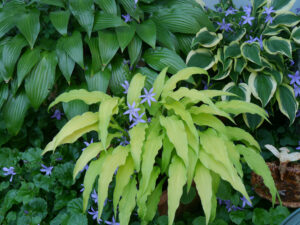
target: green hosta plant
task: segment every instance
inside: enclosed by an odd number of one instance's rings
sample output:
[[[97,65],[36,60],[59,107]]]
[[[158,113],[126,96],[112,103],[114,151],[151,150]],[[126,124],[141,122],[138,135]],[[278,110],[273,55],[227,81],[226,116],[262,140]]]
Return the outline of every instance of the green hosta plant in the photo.
[[[192,49],[187,58],[187,64],[191,66],[197,66],[204,69],[209,70],[216,87],[237,94],[239,98],[249,102],[251,101],[256,103],[267,109],[269,113],[274,113],[275,109],[275,103],[278,103],[280,111],[293,123],[295,119],[298,103],[295,97],[300,96],[299,88],[300,82],[299,72],[295,73],[297,66],[293,59],[296,61],[297,57],[296,49],[299,50],[300,37],[299,16],[289,11],[295,2],[294,0],[267,1],[265,0],[252,0],[252,6],[247,6],[240,10],[235,9],[231,4],[223,3],[218,4],[218,13],[208,9],[209,15],[215,23],[217,30],[216,32],[211,32],[205,28],[201,28],[193,40],[192,45]],[[261,124],[263,120],[259,117],[256,119],[249,115],[244,115],[244,119],[247,125],[254,128]],[[228,96],[223,98],[227,100],[233,97]]]
[[[198,74],[207,75],[205,70],[198,68],[190,67],[180,71],[168,79],[166,75],[167,68],[163,70],[155,80],[151,90],[144,89],[145,94],[141,95],[147,78],[141,74],[136,74],[128,85],[124,84],[127,94],[126,98],[112,97],[102,92],[89,92],[85,90],[74,90],[59,96],[50,106],[51,107],[61,102],[68,102],[76,99],[81,100],[88,104],[99,104],[99,112],[87,112],[70,120],[45,148],[43,154],[54,150],[62,144],[73,143],[86,133],[92,131],[98,132],[100,141],[91,144],[85,149],[76,163],[73,174],[74,180],[78,174],[89,162],[89,167],[84,178],[83,209],[87,210],[89,197],[98,176],[98,218],[101,217],[104,202],[107,197],[109,185],[115,175],[115,186],[113,198],[114,212],[118,217],[122,225],[128,224],[133,210],[137,207],[137,212],[143,224],[150,222],[155,215],[164,184],[167,182],[169,225],[173,224],[175,213],[183,193],[183,188],[186,184],[188,191],[194,180],[206,217],[206,223],[215,218],[217,205],[216,196],[220,178],[230,183],[234,189],[250,200],[243,183],[242,161],[247,163],[251,169],[264,178],[265,184],[269,187],[274,203],[277,192],[269,170],[260,154],[260,146],[250,134],[239,128],[231,126],[225,126],[220,117],[225,118],[234,123],[233,116],[243,113],[257,114],[266,119],[266,111],[254,104],[238,100],[226,101],[216,101],[215,98],[221,96],[233,96],[234,94],[216,90],[206,90],[200,91],[184,87],[176,88],[178,83],[190,79],[192,75]],[[121,144],[116,140],[122,136],[129,142]]]

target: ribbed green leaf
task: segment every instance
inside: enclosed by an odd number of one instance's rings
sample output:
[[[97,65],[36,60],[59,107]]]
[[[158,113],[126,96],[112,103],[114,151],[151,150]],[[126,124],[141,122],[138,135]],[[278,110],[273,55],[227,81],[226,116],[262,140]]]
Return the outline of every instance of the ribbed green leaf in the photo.
[[[130,60],[130,64],[131,66],[137,62],[141,55],[142,40],[137,36],[133,36],[135,37],[133,38],[128,46],[128,52]]]
[[[165,47],[170,49],[174,51],[175,51],[176,47],[175,48],[176,43],[176,39],[175,35],[166,28],[167,27],[157,21],[154,21],[156,25],[157,42],[159,42],[163,48],[164,47]]]
[[[103,66],[107,66],[112,59],[115,55],[119,48],[119,44],[117,39],[116,34],[114,31],[110,31],[106,30],[104,31],[100,31],[98,32],[99,38],[98,36],[100,54],[102,61]]]
[[[138,21],[139,21],[139,14],[140,10],[137,5],[136,5],[134,0],[119,0],[119,1],[127,13],[132,17]]]
[[[132,40],[134,36],[135,32],[135,26],[131,25],[130,26],[118,27],[117,26],[116,31],[117,37],[122,53],[124,50],[129,44]]]
[[[166,48],[157,47],[156,49],[150,49],[146,50],[143,56],[144,59],[147,64],[154,69],[160,71],[164,69],[165,67],[169,67],[169,72],[173,74],[177,72],[182,69],[186,68],[186,64],[184,62],[177,53]]]
[[[30,101],[32,106],[36,109],[39,107],[46,98],[53,86],[55,78],[55,71],[57,63],[56,54],[53,52],[50,53],[45,53],[42,57],[40,61],[35,67],[32,71],[29,76],[26,77],[25,82],[25,87],[26,93]]]
[[[25,93],[23,92],[22,92],[15,96],[16,97],[10,96],[3,107],[3,116],[6,126],[7,130],[13,135],[17,135],[22,125],[28,108],[29,108],[30,104],[28,99]]]
[[[193,35],[187,34],[177,34],[176,36],[178,45],[177,48],[186,55],[188,55],[189,51],[191,51],[192,41],[194,37]]]
[[[267,52],[271,54],[281,54],[285,55],[291,59],[292,59],[292,49],[290,41],[286,39],[279,37],[274,36],[265,41],[264,39],[263,45]]]
[[[86,35],[85,41],[89,46],[90,51],[92,56],[92,64],[90,70],[90,75],[93,75],[97,73],[101,70],[102,66],[101,58],[100,53],[99,47],[98,38],[94,37],[92,38],[88,38]]]
[[[108,28],[121,27],[125,27],[129,26],[118,16],[113,14],[101,13],[97,13],[95,17],[95,22],[94,26],[93,31],[98,31],[103,30]]]
[[[64,8],[65,7],[64,0],[36,0],[41,3],[55,6],[62,7]]]
[[[40,49],[31,49],[33,50],[28,49],[20,58],[17,67],[18,86],[19,88],[27,74],[28,75],[31,70],[36,64],[40,59]]]
[[[93,0],[69,0],[69,7],[72,13],[76,18],[80,25],[85,29],[89,36],[90,38],[94,23],[94,7]]]
[[[140,101],[141,92],[144,86],[146,77],[144,75],[140,74],[136,74],[133,78],[130,83],[130,85],[128,89],[127,98],[127,102],[131,105],[132,105],[134,101],[137,105]]]
[[[17,10],[15,14],[14,12],[16,11],[6,11],[4,6],[4,8],[2,12],[0,12],[0,38],[1,38],[15,26],[18,18],[18,17],[15,15],[19,13],[18,12]]]
[[[67,35],[69,19],[70,17],[70,12],[68,11],[55,11],[50,13],[49,17],[53,25],[56,29],[61,35],[65,36]]]
[[[206,49],[198,49],[196,50],[192,50],[188,55],[186,61],[188,66],[191,67],[199,67],[205,70],[209,70],[211,67],[215,65],[215,58],[213,54],[210,50]]]
[[[155,48],[156,40],[156,26],[154,22],[150,19],[149,19],[140,24],[137,24],[136,29],[136,31],[139,36],[142,40],[148,44],[153,48]]]
[[[4,67],[6,71],[4,74],[4,75],[3,79],[7,82],[11,79],[15,68],[15,65],[20,55],[21,51],[27,44],[26,40],[21,36],[23,35],[16,35],[15,37],[10,40],[4,45],[2,53],[2,60]]]
[[[260,47],[258,43],[243,43],[241,47],[241,51],[244,58],[259,65],[262,65],[260,53]]]
[[[98,4],[100,8],[104,10],[104,12],[108,13],[109,14],[117,14],[117,6],[115,0],[94,0],[96,4]]]
[[[2,83],[1,85],[0,83],[0,110],[3,104],[7,99],[9,94],[9,89],[7,84]]]
[[[168,225],[172,225],[175,217],[175,213],[179,205],[181,196],[182,196],[183,191],[183,187],[186,182],[186,169],[180,158],[179,159],[176,155],[173,159],[169,169],[168,190]]]
[[[106,93],[108,87],[109,81],[111,77],[111,73],[110,70],[106,68],[104,71],[100,71],[95,74],[92,75],[86,74],[85,77],[88,87],[88,90],[91,91],[100,91],[104,93]]]
[[[153,86],[153,84],[158,75],[155,70],[150,69],[147,67],[140,67],[135,70],[136,73],[140,73],[146,76],[145,86],[144,87],[148,90],[150,90]]]
[[[17,26],[20,31],[25,37],[29,43],[32,49],[40,31],[40,24],[39,20],[40,12],[37,10],[32,10],[27,13],[21,15],[20,18],[17,23]]]
[[[65,114],[68,119],[69,120],[78,115],[82,115],[83,113],[87,112],[89,108],[87,104],[80,100],[75,100],[67,103],[63,103],[63,109],[65,113]]]

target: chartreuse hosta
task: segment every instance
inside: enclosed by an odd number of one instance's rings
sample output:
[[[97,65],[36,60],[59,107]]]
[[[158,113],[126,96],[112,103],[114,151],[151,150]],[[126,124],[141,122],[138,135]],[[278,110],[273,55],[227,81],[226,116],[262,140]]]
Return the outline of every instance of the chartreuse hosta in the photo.
[[[190,66],[196,66],[208,70],[213,77],[214,82],[226,91],[237,94],[239,98],[249,102],[256,102],[266,109],[271,113],[275,110],[275,102],[277,101],[280,111],[293,123],[295,119],[299,103],[296,98],[300,95],[300,81],[294,79],[299,77],[298,66],[293,60],[298,60],[298,55],[300,40],[300,17],[290,11],[296,1],[294,0],[252,0],[252,6],[247,6],[239,10],[235,9],[233,5],[220,3],[218,6],[222,7],[222,12],[207,11],[215,23],[217,30],[212,32],[205,28],[200,29],[196,35],[192,43],[193,49],[189,54],[187,58],[187,64]],[[247,125],[252,128],[259,126],[263,121],[261,117],[254,117],[248,114],[244,114],[244,119]],[[230,96],[224,96],[224,99],[230,99]]]
[[[101,92],[89,92],[85,90],[74,90],[59,96],[50,106],[51,107],[60,102],[68,102],[78,98],[88,104],[94,104],[99,103],[99,111],[85,113],[70,120],[46,147],[43,153],[53,151],[60,145],[74,142],[87,132],[98,131],[100,141],[89,145],[77,160],[74,171],[74,179],[87,163],[90,163],[84,179],[83,205],[86,211],[91,191],[98,176],[98,213],[99,218],[103,210],[103,204],[108,194],[108,188],[118,167],[113,199],[114,213],[119,215],[120,224],[125,225],[129,223],[131,213],[137,205],[137,212],[143,224],[147,224],[155,215],[164,183],[168,183],[168,206],[169,225],[173,224],[176,211],[185,185],[189,188],[194,180],[203,206],[207,223],[215,218],[217,205],[216,194],[220,179],[229,182],[233,188],[250,200],[242,180],[243,176],[241,160],[245,162],[258,174],[262,176],[273,197],[274,203],[277,192],[269,170],[259,152],[259,145],[250,134],[239,128],[231,126],[225,126],[219,117],[226,118],[234,123],[233,116],[243,113],[255,113],[266,118],[266,114],[263,109],[253,104],[237,100],[227,101],[215,101],[220,95],[232,96],[233,94],[215,90],[206,90],[200,91],[183,87],[177,87],[178,82],[189,79],[193,75],[208,75],[204,69],[190,67],[180,71],[168,79],[166,75],[167,69],[163,70],[156,79],[153,85],[153,90],[148,91],[150,102],[141,103],[141,97],[146,77],[138,73],[131,79],[126,98],[113,97]],[[128,131],[130,144],[125,146],[116,145],[113,140],[127,134],[126,127],[121,127],[120,122],[128,121],[127,116],[123,116],[124,112],[129,109],[139,123],[134,123]],[[135,111],[144,117],[137,116]]]

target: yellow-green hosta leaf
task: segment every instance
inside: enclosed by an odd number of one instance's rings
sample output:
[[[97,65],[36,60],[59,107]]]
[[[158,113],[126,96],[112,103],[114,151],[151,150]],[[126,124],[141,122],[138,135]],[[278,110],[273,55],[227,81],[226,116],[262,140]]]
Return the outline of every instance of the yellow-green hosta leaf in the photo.
[[[108,187],[117,168],[125,164],[126,159],[128,155],[129,146],[121,146],[119,145],[118,147],[110,151],[110,149],[107,154],[108,154],[104,162],[103,163],[101,171],[99,173],[100,176],[98,180],[98,219],[101,217],[104,205],[104,203],[107,197],[108,193]]]
[[[276,97],[280,110],[283,114],[289,118],[291,125],[294,121],[296,116],[296,113],[298,108],[298,104],[295,98],[294,90],[288,85],[287,84],[283,84],[279,86],[276,92]]]
[[[299,16],[294,13],[290,12],[286,12],[281,13],[276,15],[278,16],[275,16],[273,21],[271,25],[270,23],[270,27],[275,27],[282,26],[291,27],[296,26],[299,22]],[[292,0],[294,1],[296,0]]]
[[[223,35],[221,34],[217,34],[213,32],[209,32],[207,28],[205,27],[201,29],[199,29],[201,30],[197,33],[195,38],[194,38],[192,43],[192,47],[202,46],[206,48],[211,48],[215,46],[223,39]]]
[[[228,154],[228,155],[235,168],[240,176],[241,177],[243,177],[243,171],[242,166],[240,162],[240,155],[234,144],[234,142],[225,140],[224,139]]]
[[[139,172],[140,168],[142,151],[142,148],[144,144],[145,136],[147,125],[145,124],[139,123],[138,125],[129,130],[130,140],[130,150],[134,163],[136,171]]]
[[[186,134],[184,125],[182,120],[179,120],[176,116],[166,117],[160,116],[160,124],[165,128],[166,132],[167,135],[169,139],[174,146],[177,154],[184,162],[186,166],[187,168],[188,166],[188,143],[187,136]]]
[[[73,143],[80,137],[84,134],[90,131],[99,129],[97,125],[98,121],[98,113],[88,112],[87,112],[82,115],[78,116],[77,116],[68,121],[60,131],[53,139],[50,143],[48,143],[44,150],[42,154],[44,154],[49,151],[53,150],[54,151],[55,150],[57,146],[68,143]]]
[[[119,203],[120,197],[122,196],[122,192],[126,194],[126,185],[132,180],[131,176],[134,172],[134,163],[132,157],[129,155],[126,160],[125,164],[119,168],[116,177],[116,183],[113,196],[113,205],[115,217],[116,219],[117,210],[117,206]]]
[[[255,43],[246,43],[242,44],[241,49],[242,54],[244,58],[252,62],[257,64],[258,65],[262,65],[262,62],[260,54],[260,45],[258,43],[254,42]]]
[[[291,59],[292,59],[292,49],[290,41],[287,39],[286,39],[279,37],[274,36],[265,41],[264,39],[263,43],[265,50],[270,54],[281,54],[285,55]]]
[[[212,176],[210,175],[210,171],[199,162],[198,162],[195,170],[195,174],[194,179],[198,193],[200,197],[202,205],[206,218],[206,223],[207,225],[209,221],[211,216],[212,202],[213,195],[212,184]]]
[[[299,44],[300,44],[300,27],[298,26],[299,27],[295,27],[292,32],[291,36],[296,43]]]
[[[166,74],[168,70],[168,67],[167,67],[163,69],[160,73],[155,80],[153,84],[153,93],[155,93],[154,99],[159,100],[159,98],[164,88],[165,81],[166,77]]]
[[[248,165],[254,172],[263,177],[264,183],[269,189],[270,192],[272,196],[272,201],[273,205],[274,205],[276,198],[277,190],[273,179],[269,168],[265,162],[262,156],[253,149],[251,148],[247,148],[241,145],[237,145],[238,150],[243,156]]]
[[[102,92],[96,91],[90,92],[84,89],[80,89],[78,90],[74,90],[67,92],[64,93],[58,96],[55,100],[55,101],[50,104],[49,109],[55,105],[61,102],[69,102],[75,100],[81,100],[87,104],[89,105],[101,102],[105,100],[110,98],[110,96]]]
[[[128,225],[130,220],[131,214],[134,209],[136,205],[137,185],[136,179],[134,178],[132,179],[131,179],[126,187],[125,187],[119,207],[120,212],[119,215],[120,221],[120,225]]]
[[[197,74],[203,74],[208,76],[208,80],[209,78],[207,71],[204,70],[200,68],[193,67],[189,67],[181,70],[174,75],[166,82],[162,92],[162,98],[164,98],[170,94],[176,87],[176,84],[180,81],[189,79],[192,75]]]
[[[229,92],[235,94],[235,96],[227,96],[223,95],[222,98],[223,101],[227,101],[235,99],[242,100],[247,101],[245,102],[250,102],[251,98],[251,92],[249,87],[246,83],[242,83],[236,84],[235,82],[231,82],[224,86],[223,91]]]
[[[275,93],[277,87],[277,83],[273,76],[268,75],[264,73],[258,72],[260,73],[251,73],[251,74],[248,80],[248,84],[251,91],[254,97],[260,100],[264,108],[266,106],[271,99]]]
[[[216,90],[202,90],[201,93],[205,94],[207,97],[212,98],[220,96],[236,96],[236,94],[224,91]]]
[[[106,141],[108,133],[108,129],[111,118],[113,115],[118,113],[118,98],[110,98],[101,102],[99,110],[99,130],[100,134],[99,135],[104,148],[106,149]]]
[[[145,82],[146,76],[145,76],[141,74],[136,74],[132,79],[130,83],[130,85],[128,91],[127,98],[127,102],[131,105],[132,105],[134,101],[137,105],[140,101],[141,92],[145,84]]]
[[[188,157],[189,155],[189,167],[187,169],[187,191],[188,193],[191,187],[195,172],[195,168],[198,160],[198,156],[193,149],[189,148]]]
[[[168,172],[167,171],[167,170],[169,166],[171,159],[172,153],[174,149],[174,147],[172,143],[170,141],[166,134],[165,133],[165,137],[163,139],[163,145],[162,158],[161,169],[162,173]]]
[[[216,117],[210,114],[206,113],[200,113],[196,115],[192,115],[192,116],[194,123],[200,126],[207,126],[213,128],[219,132],[222,133],[226,132],[225,131],[225,126],[222,122],[221,120],[220,120]]]
[[[175,217],[175,213],[179,205],[181,196],[182,196],[183,191],[183,187],[185,184],[187,180],[187,172],[183,162],[182,161],[179,157],[175,156],[174,156],[169,169],[168,190],[168,225],[172,225]]]
[[[192,106],[189,110],[190,113],[194,115],[201,114],[211,114],[224,117],[228,119],[234,123],[235,123],[233,119],[231,118],[229,114],[221,110],[215,106],[213,104],[213,106],[202,104],[202,105],[198,107],[196,106]]]

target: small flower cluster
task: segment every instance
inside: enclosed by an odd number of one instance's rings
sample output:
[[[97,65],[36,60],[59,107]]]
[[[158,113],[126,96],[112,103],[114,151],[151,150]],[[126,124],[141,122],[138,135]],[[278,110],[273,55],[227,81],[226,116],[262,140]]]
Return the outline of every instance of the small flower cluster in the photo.
[[[268,7],[264,7],[265,11],[262,13],[267,15],[266,16],[265,23],[271,22],[269,23],[272,24],[273,20],[273,18],[271,14],[276,12],[273,10],[273,7],[267,8]]]
[[[223,200],[219,198],[218,199],[218,204],[221,205],[225,205],[228,212],[240,210],[242,210],[248,205],[250,207],[252,207],[252,205],[244,196],[239,199],[242,201],[242,207],[240,207],[233,205],[231,201],[229,200]],[[255,197],[253,196],[251,196],[250,199],[251,200]]]
[[[300,75],[299,71],[295,71],[297,72],[293,75],[292,74],[288,74],[288,77],[291,79],[290,84],[293,85],[295,94],[295,97],[300,96]]]
[[[256,18],[251,16],[252,8],[251,6],[245,6],[244,9],[245,14],[246,12],[246,16],[242,16],[243,20],[244,20],[242,24],[244,25],[246,24],[250,24],[248,25],[252,26],[252,20],[253,20]]]

